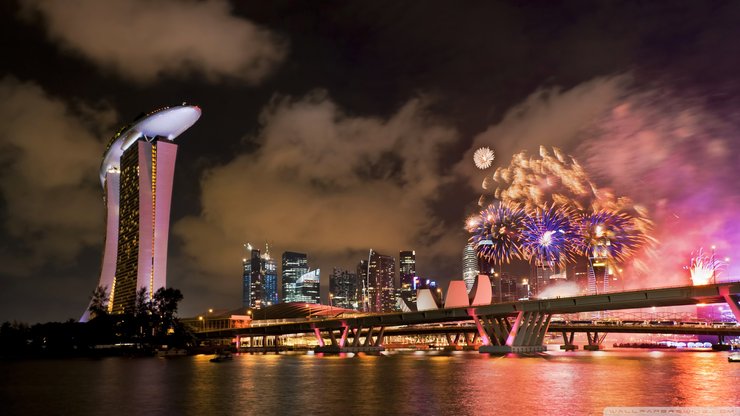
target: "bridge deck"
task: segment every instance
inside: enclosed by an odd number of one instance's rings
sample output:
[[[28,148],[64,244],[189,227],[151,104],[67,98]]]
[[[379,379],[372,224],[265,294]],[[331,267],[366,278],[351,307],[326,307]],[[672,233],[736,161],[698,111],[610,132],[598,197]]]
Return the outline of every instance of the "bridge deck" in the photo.
[[[609,293],[605,294],[551,299],[522,301],[465,307],[440,309],[417,312],[370,314],[360,316],[318,320],[241,328],[234,328],[199,332],[198,336],[204,338],[221,338],[239,335],[276,335],[306,333],[314,332],[316,328],[323,329],[338,329],[348,326],[358,328],[363,328],[383,326],[387,327],[464,321],[473,320],[473,315],[504,316],[513,316],[521,312],[541,312],[551,314],[562,314],[610,310],[720,303],[724,303],[725,299],[721,292],[737,297],[740,293],[740,281],[700,286],[687,286]]]

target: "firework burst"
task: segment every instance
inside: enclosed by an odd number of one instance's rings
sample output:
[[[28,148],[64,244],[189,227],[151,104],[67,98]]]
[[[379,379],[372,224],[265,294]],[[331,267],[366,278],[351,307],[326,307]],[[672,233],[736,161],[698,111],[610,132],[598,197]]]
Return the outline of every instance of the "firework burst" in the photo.
[[[494,151],[487,147],[481,147],[475,151],[473,158],[475,164],[478,169],[485,170],[491,166],[495,158]]]
[[[521,236],[521,247],[525,256],[539,266],[552,268],[556,265],[562,266],[567,262],[573,261],[573,255],[576,249],[576,238],[578,234],[572,223],[572,212],[566,207],[551,206],[533,210],[526,216]]]
[[[493,174],[484,180],[484,194],[479,200],[479,205],[484,206],[490,197],[505,203],[520,205],[529,212],[543,211],[554,206],[567,207],[575,228],[580,228],[575,239],[588,240],[579,242],[577,252],[591,257],[596,246],[601,251],[606,250],[608,256],[620,263],[632,257],[634,266],[639,270],[647,270],[647,264],[641,257],[648,258],[652,256],[655,240],[649,235],[652,231],[652,223],[645,208],[636,204],[627,197],[615,195],[610,189],[597,187],[591,180],[581,165],[573,158],[555,148],[549,150],[541,146],[538,157],[531,157],[525,152],[515,153],[509,166],[497,168]],[[609,240],[610,246],[600,246],[591,241],[596,233],[595,224],[589,229],[588,222],[608,219],[607,213],[611,213],[613,218],[609,224],[612,228],[605,231],[608,237],[601,237],[601,244]],[[641,247],[643,256],[636,256],[637,247]]]
[[[498,203],[490,205],[480,212],[478,216],[470,217],[466,223],[466,228],[472,235],[469,241],[474,245],[479,256],[492,264],[510,263],[512,259],[523,259],[524,256],[520,246],[521,233],[524,226],[525,213],[523,209],[517,205],[502,203]]]
[[[710,256],[705,255],[701,248],[696,252],[691,253],[692,257],[689,266],[685,266],[684,269],[689,270],[693,285],[704,285],[708,284],[718,276],[722,268],[726,267],[726,263],[720,260],[714,258],[714,255]]]
[[[607,259],[619,262],[624,262],[631,256],[647,241],[646,235],[636,226],[635,219],[627,214],[604,210],[579,216],[579,226],[578,251],[586,257]]]

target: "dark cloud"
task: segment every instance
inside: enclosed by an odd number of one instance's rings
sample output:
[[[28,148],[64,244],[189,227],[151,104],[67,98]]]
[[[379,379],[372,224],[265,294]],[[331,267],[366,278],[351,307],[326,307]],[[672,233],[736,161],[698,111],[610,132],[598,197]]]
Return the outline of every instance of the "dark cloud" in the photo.
[[[485,146],[494,149],[496,156],[491,172],[498,166],[507,166],[515,153],[525,150],[536,153],[540,146],[556,146],[571,149],[583,130],[590,126],[615,104],[626,88],[629,76],[628,75],[597,78],[567,89],[557,87],[538,89],[522,102],[510,108],[504,115],[501,121],[488,127],[481,133],[474,137],[472,145],[463,154],[463,159],[458,162],[456,170],[460,175],[469,178],[472,188],[479,191],[483,177],[489,173],[478,170],[473,163],[473,154],[476,149]]]
[[[100,244],[101,239],[102,207],[100,186],[94,179],[99,166],[102,143],[88,127],[92,117],[99,125],[109,123],[114,116],[111,112],[98,112],[89,108],[83,114],[73,112],[65,102],[48,96],[39,86],[7,78],[0,81],[0,193],[5,203],[5,220],[2,227],[13,240],[4,244],[1,261],[5,275],[29,276],[48,264],[63,264],[73,261],[85,246]]]
[[[447,237],[459,224],[446,224],[443,219],[433,215],[431,205],[441,200],[440,187],[449,180],[443,173],[438,159],[446,147],[457,140],[457,132],[427,113],[428,100],[424,98],[412,99],[389,118],[346,115],[325,93],[315,92],[302,98],[276,97],[261,115],[261,128],[256,138],[262,145],[256,153],[239,155],[230,162],[207,171],[202,179],[201,216],[183,218],[174,226],[174,233],[183,240],[183,251],[198,272],[209,277],[210,288],[232,288],[242,255],[241,246],[248,241],[258,246],[268,240],[278,256],[284,250],[303,251],[309,253],[313,267],[329,268],[335,266],[354,267],[369,248],[395,256],[401,249],[417,249],[429,256],[457,256],[463,241]]]
[[[91,0],[75,0],[62,3],[43,0],[24,0],[25,12],[35,11],[41,14],[50,38],[66,49],[78,54],[98,65],[136,82],[151,83],[165,75],[179,77],[193,72],[200,73],[214,82],[225,78],[236,79],[253,84],[262,81],[286,56],[286,45],[273,34],[249,21],[232,15],[228,2],[220,0],[194,1],[155,0],[114,0],[102,2]]]

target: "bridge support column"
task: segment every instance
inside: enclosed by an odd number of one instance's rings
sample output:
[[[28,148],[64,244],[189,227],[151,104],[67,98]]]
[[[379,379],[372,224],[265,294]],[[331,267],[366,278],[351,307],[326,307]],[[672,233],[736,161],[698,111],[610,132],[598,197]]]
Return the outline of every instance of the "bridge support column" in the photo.
[[[584,345],[584,350],[591,351],[597,351],[603,349],[603,342],[607,334],[607,333],[590,332],[586,332],[587,337],[588,341],[588,345]]]
[[[723,297],[733,313],[737,322],[740,322],[740,304],[737,299],[733,297],[730,293],[730,286],[719,286],[719,292]]]
[[[446,351],[453,351],[460,350],[463,348],[462,347],[459,343],[461,335],[460,333],[455,333],[453,338],[453,333],[445,333],[446,340],[448,345],[444,347],[445,352]]]
[[[546,351],[546,347],[542,344],[550,322],[551,314],[537,311],[526,312],[522,311],[517,314],[513,325],[506,316],[474,316],[479,333],[484,342],[478,349],[480,353],[525,353]]]
[[[346,327],[342,328],[339,337],[335,333],[336,329],[328,329],[323,331],[328,332],[328,336],[331,341],[330,345],[321,344],[314,349],[314,352],[320,353],[377,352],[383,351],[384,347],[382,346],[385,328],[384,325],[378,328],[374,327],[369,327],[364,334],[364,340],[361,340],[363,330],[361,326],[357,328],[352,328]],[[352,338],[352,342],[347,342],[350,335]],[[315,331],[319,331],[318,327]],[[377,328],[378,332],[374,332]]]
[[[568,351],[578,350],[578,346],[573,343],[574,339],[575,332],[571,332],[569,333],[563,330],[562,334],[564,342],[564,344],[560,346],[560,349]]]

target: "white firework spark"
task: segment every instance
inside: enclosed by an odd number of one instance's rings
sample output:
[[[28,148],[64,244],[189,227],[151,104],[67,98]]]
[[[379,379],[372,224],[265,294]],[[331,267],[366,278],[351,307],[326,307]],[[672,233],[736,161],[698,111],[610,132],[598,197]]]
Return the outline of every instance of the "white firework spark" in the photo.
[[[492,164],[495,158],[494,151],[487,147],[481,147],[475,151],[473,159],[475,163],[476,167],[482,170],[489,168]]]

